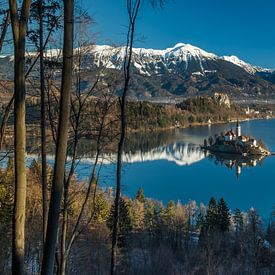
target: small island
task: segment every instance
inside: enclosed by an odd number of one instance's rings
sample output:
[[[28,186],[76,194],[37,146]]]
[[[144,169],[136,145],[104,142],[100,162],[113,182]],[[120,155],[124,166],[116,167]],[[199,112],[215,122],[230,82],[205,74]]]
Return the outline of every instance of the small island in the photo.
[[[215,136],[215,140],[211,136],[208,140],[204,140],[204,145],[202,148],[211,152],[212,153],[223,153],[236,154],[245,156],[256,155],[267,156],[272,154],[266,147],[263,142],[252,137],[247,135],[243,135],[241,132],[241,126],[237,120],[236,128],[234,132],[232,129],[224,133]]]

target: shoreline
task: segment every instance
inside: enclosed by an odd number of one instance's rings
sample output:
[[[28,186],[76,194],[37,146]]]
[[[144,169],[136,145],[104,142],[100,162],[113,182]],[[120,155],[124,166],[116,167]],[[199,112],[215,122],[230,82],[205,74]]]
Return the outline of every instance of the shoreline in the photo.
[[[269,118],[260,117],[248,118],[237,119],[233,119],[229,121],[222,121],[210,122],[212,123],[204,122],[201,123],[197,122],[188,124],[190,125],[182,126],[173,126],[161,128],[151,129],[134,129],[128,128],[127,131],[129,134],[140,133],[149,133],[166,131],[170,130],[181,129],[193,128],[194,127],[217,125],[221,124],[225,124],[236,123],[237,121],[244,122],[254,120],[270,120],[275,119],[275,116],[273,116]]]

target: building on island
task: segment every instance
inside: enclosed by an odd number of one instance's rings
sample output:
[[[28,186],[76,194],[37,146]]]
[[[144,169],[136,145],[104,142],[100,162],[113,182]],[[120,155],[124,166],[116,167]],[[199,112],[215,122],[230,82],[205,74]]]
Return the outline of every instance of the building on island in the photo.
[[[216,135],[214,141],[207,145],[207,141],[203,147],[203,148],[211,152],[228,153],[232,154],[251,155],[270,155],[270,153],[263,143],[258,141],[254,138],[250,136],[242,134],[241,126],[238,120],[237,121],[235,131],[231,129],[226,132],[219,135]],[[207,140],[213,140],[211,137]]]

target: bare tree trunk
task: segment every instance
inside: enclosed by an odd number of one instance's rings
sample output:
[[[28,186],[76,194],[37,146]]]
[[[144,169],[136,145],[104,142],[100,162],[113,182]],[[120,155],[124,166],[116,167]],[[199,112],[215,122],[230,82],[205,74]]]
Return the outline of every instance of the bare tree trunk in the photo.
[[[11,100],[8,104],[8,105],[5,111],[3,119],[1,124],[0,133],[0,152],[2,149],[4,138],[5,126],[9,117],[10,110],[13,103],[13,100]],[[6,16],[4,20],[3,26],[0,38],[0,51],[1,53],[2,49],[5,37],[6,37],[7,29],[10,22],[10,12],[8,9]]]
[[[49,209],[47,229],[43,258],[42,269],[42,274],[53,275],[54,262],[59,223],[59,218],[61,205],[61,201],[63,190],[65,169],[65,165],[67,149],[70,108],[70,103],[72,80],[73,52],[73,34],[74,22],[73,24],[74,16],[74,0],[64,0],[64,29],[63,52],[62,84],[61,90],[60,109],[58,129],[57,144],[53,180],[50,203]]]
[[[3,24],[3,26],[0,38],[0,51],[1,53],[2,49],[5,37],[6,37],[7,30],[10,22],[10,11],[8,10],[5,18]]]
[[[41,128],[41,157],[42,171],[41,175],[42,189],[42,195],[43,215],[43,243],[45,240],[47,225],[48,206],[47,183],[47,173],[46,150],[46,128],[45,105],[45,91],[44,68],[44,53],[43,32],[44,34],[43,25],[43,0],[40,0],[38,9],[39,17],[39,36],[40,50],[39,48],[40,56],[40,91],[41,95],[40,104],[41,120],[40,124]]]
[[[133,44],[134,42],[135,24],[139,9],[141,0],[137,0],[133,1],[131,0],[127,0],[127,9],[129,17],[129,27],[127,37],[127,44],[125,48],[124,73],[124,87],[122,96],[120,99],[120,109],[121,129],[120,138],[118,146],[117,159],[116,184],[115,209],[114,214],[112,236],[112,240],[111,263],[111,275],[115,274],[116,270],[116,261],[117,239],[118,235],[119,213],[119,205],[121,189],[121,176],[122,156],[124,147],[126,132],[126,98],[128,90],[130,78],[130,69],[131,65]]]
[[[14,137],[15,163],[15,193],[14,202],[13,225],[13,245],[12,270],[13,274],[24,274],[25,234],[25,218],[26,196],[26,178],[25,155],[26,134],[25,115],[25,74],[24,70],[25,60],[25,40],[27,27],[27,23],[29,16],[31,1],[29,0],[24,0],[22,4],[21,13],[19,18],[17,1],[11,0],[9,2],[14,44],[14,129],[15,133]]]

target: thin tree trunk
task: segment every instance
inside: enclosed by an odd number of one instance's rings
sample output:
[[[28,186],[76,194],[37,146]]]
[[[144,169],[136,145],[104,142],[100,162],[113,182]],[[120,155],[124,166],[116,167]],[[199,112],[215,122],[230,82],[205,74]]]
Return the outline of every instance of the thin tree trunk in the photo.
[[[8,104],[8,105],[5,111],[3,119],[1,124],[0,135],[0,152],[2,149],[4,138],[5,126],[9,117],[10,110],[13,103],[13,100],[11,100]],[[8,26],[10,22],[10,12],[8,9],[6,16],[4,20],[4,24],[2,30],[0,40],[0,51],[1,53],[2,49],[4,41],[7,31]]]
[[[25,218],[26,196],[26,178],[25,155],[26,134],[25,115],[25,74],[24,70],[25,62],[25,40],[27,27],[27,23],[29,16],[31,1],[24,0],[22,4],[20,19],[18,13],[17,1],[13,0],[9,0],[9,4],[11,17],[14,46],[14,127],[15,135],[14,133],[15,180],[15,193],[14,202],[13,225],[12,270],[13,274],[24,274],[25,234]]]
[[[117,159],[116,184],[115,208],[114,215],[114,219],[112,233],[112,240],[111,263],[111,275],[115,274],[116,270],[117,244],[118,231],[119,217],[119,205],[121,189],[121,176],[122,156],[124,147],[126,132],[126,99],[129,86],[130,76],[130,69],[131,65],[133,44],[134,42],[135,24],[139,9],[141,0],[131,1],[133,0],[127,0],[127,9],[129,17],[129,27],[127,37],[127,44],[125,49],[124,72],[124,87],[122,96],[120,100],[121,130],[120,138],[118,146]]]
[[[64,0],[64,29],[63,52],[62,84],[61,90],[60,109],[58,129],[57,144],[52,189],[49,209],[47,229],[42,266],[42,274],[52,275],[53,273],[55,254],[59,223],[59,218],[61,205],[61,201],[63,190],[66,158],[68,137],[68,132],[70,109],[70,101],[72,81],[73,51],[73,40],[74,0]]]
[[[39,48],[40,56],[40,88],[41,98],[40,102],[41,120],[40,124],[41,130],[41,160],[42,168],[41,166],[42,171],[41,176],[42,188],[43,222],[43,243],[45,240],[47,225],[48,206],[47,183],[47,173],[46,150],[46,128],[45,105],[45,91],[44,68],[44,57],[43,28],[43,0],[39,0],[39,6],[38,10],[39,14],[39,34],[40,50]]]
[[[80,104],[76,117],[73,146],[73,151],[71,165],[69,174],[67,180],[65,175],[64,177],[64,181],[63,210],[63,219],[62,223],[61,240],[61,258],[60,262],[61,262],[59,273],[61,275],[65,274],[66,269],[67,255],[66,240],[67,236],[68,222],[68,210],[69,204],[68,206],[69,194],[69,189],[72,177],[73,177],[75,169],[77,148],[79,139],[78,140],[79,130],[78,132],[79,128],[80,121],[79,121],[81,113],[81,106]],[[71,104],[73,110],[73,104]]]
[[[10,11],[8,10],[5,18],[3,24],[3,26],[0,38],[0,53],[2,50],[3,45],[6,35],[7,31],[10,21]]]
[[[67,262],[67,256],[65,252],[65,256],[64,254],[61,262],[60,271],[59,275],[60,274],[61,275],[65,275],[66,273],[65,274]]]

